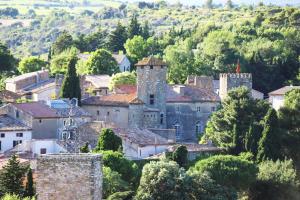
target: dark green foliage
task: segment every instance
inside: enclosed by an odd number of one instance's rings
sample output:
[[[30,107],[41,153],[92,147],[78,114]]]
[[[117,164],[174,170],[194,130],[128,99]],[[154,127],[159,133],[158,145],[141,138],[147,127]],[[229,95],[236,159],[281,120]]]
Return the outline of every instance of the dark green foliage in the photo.
[[[108,47],[112,52],[117,52],[121,51],[125,52],[125,50],[124,45],[127,39],[128,39],[127,34],[126,27],[124,26],[119,22],[118,21],[117,27],[111,32],[109,36]]]
[[[33,181],[33,177],[31,168],[29,167],[27,174],[27,179],[25,189],[25,196],[28,197],[34,197],[35,195],[35,190]]]
[[[173,160],[181,167],[186,167],[188,163],[188,152],[186,146],[182,145],[180,145],[180,147],[179,145],[173,153],[172,157],[172,161]]]
[[[13,56],[10,52],[8,48],[6,47],[8,46],[6,46],[0,42],[0,61],[1,59],[0,66],[0,72],[8,71],[13,70],[14,66],[16,62],[15,58]]]
[[[106,44],[106,37],[107,33],[99,28],[97,31],[89,34],[88,35],[80,34],[77,39],[74,40],[74,44],[80,51],[81,52],[90,52],[95,51],[98,49],[104,48]]]
[[[121,174],[121,178],[135,188],[136,187],[138,186],[138,181],[140,176],[140,172],[137,166],[134,162],[129,160],[124,157],[122,153],[118,152],[108,151],[101,151],[99,152],[103,154],[103,162],[104,166],[108,167],[112,170],[117,172]]]
[[[202,160],[198,161],[195,165],[196,166],[190,170],[197,171],[201,173],[207,172],[211,177],[214,180],[221,185],[225,185],[229,187],[233,187],[237,189],[246,189],[251,183],[255,181],[256,174],[258,170],[254,163],[243,159],[237,156],[225,155],[218,155]]]
[[[47,65],[47,63],[43,60],[37,57],[26,57],[28,58],[24,58],[19,62],[18,71],[23,74],[26,73],[37,71],[43,69],[41,68],[45,68]]]
[[[78,103],[80,106],[81,98],[81,93],[79,76],[77,75],[76,70],[77,57],[73,56],[70,60],[68,64],[68,68],[63,81],[60,93],[60,97],[63,98],[67,98],[69,99],[76,98],[78,99]]]
[[[7,193],[12,194],[23,195],[24,191],[23,184],[24,177],[26,170],[26,168],[22,167],[16,155],[13,155],[9,160],[7,164],[8,165],[5,165],[1,171],[0,176],[0,190],[2,194]]]
[[[281,158],[280,136],[280,130],[278,127],[278,120],[276,111],[273,109],[269,109],[269,110],[266,116],[265,116],[263,125],[264,129],[263,130],[261,139],[259,141],[258,145],[257,160],[260,161],[267,159],[277,160],[277,159]]]
[[[262,135],[262,130],[263,130],[261,125],[256,122],[255,122],[251,124],[249,130],[246,135],[245,138],[245,150],[251,152],[256,158],[258,146],[258,143]]]
[[[132,191],[126,191],[124,192],[117,192],[111,195],[106,199],[108,200],[132,200],[134,195],[134,192]]]
[[[121,138],[114,133],[112,129],[105,129],[105,128],[101,130],[100,136],[99,136],[97,145],[95,149],[96,151],[107,150],[117,151],[121,149],[122,149],[122,142]]]
[[[83,153],[89,153],[90,149],[89,151],[89,143],[87,142],[81,147],[80,148],[80,152]]]
[[[141,36],[145,39],[147,39],[151,36],[150,29],[148,21],[145,21],[145,22],[142,28],[140,29],[142,29],[141,34]]]
[[[91,57],[87,60],[86,65],[86,69],[88,74],[94,74],[92,75],[99,74],[106,74],[111,75],[115,73],[119,72],[119,68],[115,59],[113,58],[111,53],[104,49],[99,49],[97,50],[91,54]]]
[[[71,48],[74,44],[73,38],[72,37],[68,32],[64,31],[63,31],[56,40],[51,46],[51,54],[50,58],[51,58],[55,55],[57,55],[64,51],[65,50]]]
[[[19,13],[18,9],[10,7],[5,7],[7,8],[0,9],[0,16],[6,17],[10,17],[14,18],[19,15]]]
[[[257,140],[256,135],[249,135],[249,129],[251,124],[258,124],[264,117],[270,107],[268,103],[262,100],[255,100],[250,97],[250,92],[246,87],[241,87],[236,89],[229,91],[228,96],[222,104],[222,107],[218,111],[213,113],[208,123],[206,128],[205,133],[202,139],[204,141],[208,139],[212,140],[215,145],[222,147],[226,149],[233,154],[237,155],[241,152],[247,151],[245,147],[245,142],[250,143],[248,142]],[[245,138],[247,134],[249,137]],[[252,138],[248,138],[251,136]]]
[[[137,19],[137,16],[135,15],[133,15],[130,21],[130,22],[129,26],[127,30],[128,30],[128,38],[130,38],[130,39],[137,35],[140,35],[141,33],[141,29],[140,24]]]

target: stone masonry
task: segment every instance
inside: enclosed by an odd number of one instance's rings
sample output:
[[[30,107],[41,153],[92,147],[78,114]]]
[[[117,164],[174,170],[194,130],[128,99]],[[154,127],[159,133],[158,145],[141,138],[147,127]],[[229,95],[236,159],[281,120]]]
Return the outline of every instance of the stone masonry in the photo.
[[[50,154],[48,155],[41,155],[37,160],[37,176],[36,187],[38,198],[38,200],[102,200],[102,156],[98,154]]]

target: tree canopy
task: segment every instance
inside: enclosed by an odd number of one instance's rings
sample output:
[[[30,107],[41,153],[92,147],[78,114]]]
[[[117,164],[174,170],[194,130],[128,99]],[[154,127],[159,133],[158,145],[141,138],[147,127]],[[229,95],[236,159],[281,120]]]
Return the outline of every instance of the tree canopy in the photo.
[[[18,71],[23,74],[26,73],[37,71],[43,69],[41,68],[45,68],[47,65],[47,63],[43,60],[37,57],[26,57],[28,58],[24,58],[19,62]]]

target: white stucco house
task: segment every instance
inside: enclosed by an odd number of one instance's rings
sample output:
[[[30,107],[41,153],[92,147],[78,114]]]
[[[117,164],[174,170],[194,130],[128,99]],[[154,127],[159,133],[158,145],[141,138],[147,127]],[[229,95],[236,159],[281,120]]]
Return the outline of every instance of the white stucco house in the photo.
[[[9,116],[4,114],[5,115],[0,115],[0,153],[2,153],[13,148],[19,144],[32,139],[32,132],[30,127],[15,119]]]
[[[117,61],[119,68],[120,72],[129,71],[130,71],[130,66],[131,64],[129,60],[126,55],[122,54],[112,54],[113,58]]]
[[[276,90],[269,93],[269,101],[272,106],[275,110],[279,110],[284,104],[284,96],[285,94],[293,89],[300,89],[300,86],[286,86]]]

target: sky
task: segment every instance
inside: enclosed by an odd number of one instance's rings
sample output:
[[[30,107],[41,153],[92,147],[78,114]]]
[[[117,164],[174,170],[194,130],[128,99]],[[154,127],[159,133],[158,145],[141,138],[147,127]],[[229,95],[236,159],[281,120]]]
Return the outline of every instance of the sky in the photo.
[[[262,1],[267,5],[271,3],[272,4],[280,5],[283,6],[287,4],[294,5],[300,5],[300,0],[232,0],[233,3],[238,4],[253,4],[255,5]],[[207,0],[179,0],[182,4],[189,5],[201,5]],[[220,4],[219,3],[223,4],[228,0],[214,0],[212,1],[216,4]],[[154,0],[123,0],[126,1],[134,2],[137,1],[149,1],[147,2],[156,1]],[[177,0],[166,0],[171,3],[175,3],[179,1]]]

